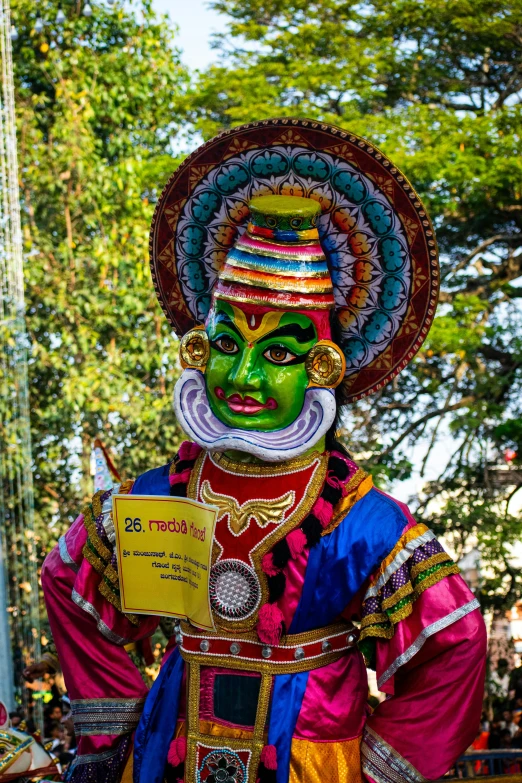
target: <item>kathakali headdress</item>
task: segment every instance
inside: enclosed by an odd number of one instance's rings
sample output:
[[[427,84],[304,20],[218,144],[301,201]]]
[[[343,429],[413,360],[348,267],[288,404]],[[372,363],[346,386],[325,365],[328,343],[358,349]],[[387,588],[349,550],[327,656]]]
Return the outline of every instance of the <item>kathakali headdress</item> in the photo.
[[[261,308],[293,309],[313,314],[319,338],[329,333],[329,320],[333,312],[343,373],[339,390],[345,404],[380,390],[407,365],[424,342],[435,313],[439,283],[437,250],[433,228],[419,197],[401,171],[372,144],[336,127],[306,120],[278,119],[262,121],[224,132],[192,153],[171,177],[158,202],[151,230],[151,265],[154,284],[162,309],[180,338],[207,318],[213,297]],[[266,196],[294,197],[286,199],[271,199]]]

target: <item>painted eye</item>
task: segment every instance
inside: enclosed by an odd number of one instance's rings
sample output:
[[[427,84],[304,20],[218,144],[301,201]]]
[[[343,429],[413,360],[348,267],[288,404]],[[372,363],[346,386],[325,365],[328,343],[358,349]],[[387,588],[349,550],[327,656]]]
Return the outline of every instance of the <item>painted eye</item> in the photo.
[[[228,354],[234,354],[238,352],[238,347],[235,341],[231,337],[223,336],[218,338],[212,343],[217,349],[223,353]]]
[[[282,365],[287,364],[291,362],[297,357],[292,353],[282,346],[272,346],[265,351],[263,355],[266,359],[272,363]]]

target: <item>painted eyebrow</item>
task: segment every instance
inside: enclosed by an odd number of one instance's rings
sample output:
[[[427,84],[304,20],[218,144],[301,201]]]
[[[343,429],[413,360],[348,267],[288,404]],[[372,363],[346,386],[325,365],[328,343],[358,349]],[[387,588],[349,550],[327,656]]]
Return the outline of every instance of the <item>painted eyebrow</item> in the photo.
[[[241,334],[238,329],[230,318],[226,313],[220,312],[216,314],[214,321],[216,325],[221,324],[225,325],[233,331],[243,340],[245,340]]]
[[[298,343],[307,343],[316,338],[315,327],[311,324],[307,327],[302,327],[296,324],[288,324],[275,330],[259,340],[259,342],[276,339],[279,337],[294,337]]]

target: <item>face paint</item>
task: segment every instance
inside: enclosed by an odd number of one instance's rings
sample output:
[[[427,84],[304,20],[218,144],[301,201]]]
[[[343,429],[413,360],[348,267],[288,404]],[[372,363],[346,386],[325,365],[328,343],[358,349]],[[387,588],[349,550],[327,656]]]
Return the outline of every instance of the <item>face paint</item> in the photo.
[[[317,332],[312,320],[303,314],[274,310],[259,316],[250,315],[235,305],[219,300],[214,303],[206,328],[210,342],[210,356],[206,368],[205,379],[208,397],[212,411],[220,421],[230,427],[266,431],[282,429],[292,423],[302,410],[308,379],[305,366],[306,354],[317,341]]]

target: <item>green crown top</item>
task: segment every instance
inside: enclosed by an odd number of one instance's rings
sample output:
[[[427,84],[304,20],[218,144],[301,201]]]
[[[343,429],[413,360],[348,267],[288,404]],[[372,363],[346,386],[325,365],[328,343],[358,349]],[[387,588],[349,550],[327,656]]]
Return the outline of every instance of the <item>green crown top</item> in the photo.
[[[257,226],[269,228],[275,230],[291,230],[296,231],[313,229],[316,224],[316,219],[321,210],[320,204],[315,200],[293,196],[273,195],[254,197],[249,203],[252,223]]]

